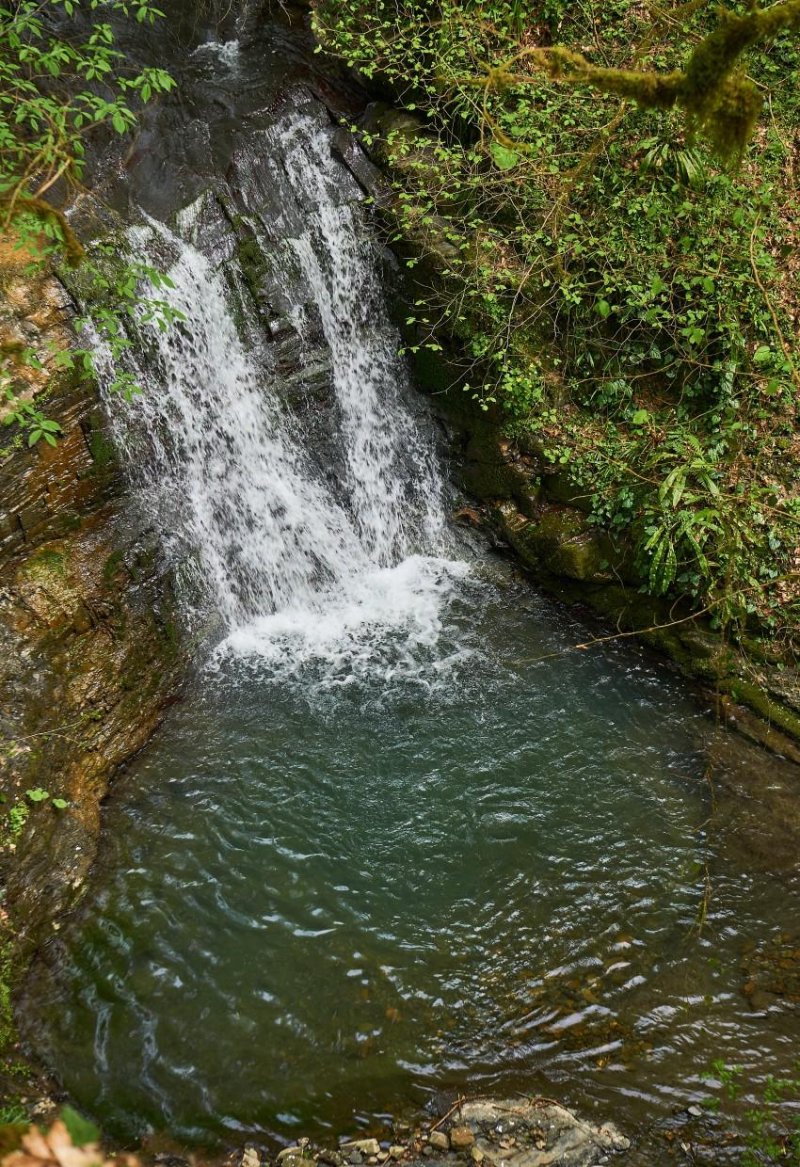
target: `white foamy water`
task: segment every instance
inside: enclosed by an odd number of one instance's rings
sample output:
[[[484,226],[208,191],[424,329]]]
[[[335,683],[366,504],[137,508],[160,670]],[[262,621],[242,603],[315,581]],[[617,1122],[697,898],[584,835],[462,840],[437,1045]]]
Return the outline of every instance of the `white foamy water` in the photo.
[[[193,50],[192,56],[210,56],[214,58],[227,70],[232,73],[238,70],[240,62],[240,44],[237,38],[226,41],[211,41],[205,42]]]
[[[333,357],[334,383],[341,414],[354,512],[363,545],[382,563],[392,562],[398,550],[418,541],[421,534],[430,543],[441,537],[443,490],[430,445],[398,401],[398,388],[406,372],[396,356],[399,339],[386,314],[373,245],[364,236],[364,225],[352,204],[337,205],[333,198],[340,175],[332,164],[327,136],[318,130],[309,137],[304,122],[292,121],[276,136],[282,148],[285,169],[294,188],[310,197],[317,208],[305,233],[292,242],[320,313],[324,332]],[[427,501],[420,530],[410,531],[404,523],[404,485],[410,471],[418,478],[418,491]]]
[[[323,675],[337,683],[376,668],[382,673],[428,667],[456,581],[466,575],[466,565],[448,558],[444,524],[444,493],[429,426],[415,418],[404,400],[405,372],[380,290],[377,249],[367,240],[359,208],[339,201],[343,172],[331,155],[328,134],[313,118],[295,114],[268,136],[300,201],[311,199],[315,211],[303,218],[303,231],[287,241],[306,282],[309,303],[317,307],[331,363],[337,430],[335,437],[343,479],[334,490],[305,448],[302,420],[287,409],[270,366],[269,345],[244,343],[234,310],[230,280],[199,248],[159,223],[130,230],[131,248],[140,260],[157,265],[170,256],[169,275],[174,287],[163,294],[184,320],[164,331],[144,325],[136,373],[145,391],[129,405],[114,404],[115,425],[148,509],[168,537],[173,529],[194,556],[210,602],[222,617],[227,634],[221,650],[257,658],[280,672],[293,673],[312,661],[324,661]],[[193,238],[202,235],[198,209],[179,215],[179,230]]]

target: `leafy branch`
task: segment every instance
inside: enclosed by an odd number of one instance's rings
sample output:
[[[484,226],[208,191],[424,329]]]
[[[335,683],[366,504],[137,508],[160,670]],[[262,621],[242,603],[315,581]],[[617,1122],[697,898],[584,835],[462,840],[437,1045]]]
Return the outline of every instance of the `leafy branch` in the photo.
[[[703,131],[723,159],[739,158],[748,144],[763,105],[763,97],[756,84],[741,72],[741,59],[746,51],[760,43],[770,41],[783,32],[800,32],[800,0],[783,0],[767,9],[754,8],[744,15],[721,9],[719,27],[705,36],[692,51],[684,67],[666,72],[651,70],[611,68],[592,64],[583,53],[561,46],[524,48],[509,60],[488,70],[484,85],[501,88],[525,83],[531,79],[517,69],[523,61],[537,61],[553,81],[590,86],[602,93],[633,101],[643,108],[666,111],[678,107],[685,112],[689,132]]]
[[[15,232],[21,243],[43,257],[62,250],[71,264],[80,262],[84,252],[61,207],[49,198],[59,183],[67,190],[80,188],[85,173],[86,137],[101,126],[110,125],[117,134],[129,133],[137,121],[130,99],[143,104],[175,87],[173,79],[162,69],[148,67],[128,74],[124,54],[116,47],[110,21],[91,18],[82,37],[78,17],[99,9],[151,24],[164,13],[147,0],[132,5],[125,0],[43,0],[22,0],[11,5],[0,5],[0,232]]]

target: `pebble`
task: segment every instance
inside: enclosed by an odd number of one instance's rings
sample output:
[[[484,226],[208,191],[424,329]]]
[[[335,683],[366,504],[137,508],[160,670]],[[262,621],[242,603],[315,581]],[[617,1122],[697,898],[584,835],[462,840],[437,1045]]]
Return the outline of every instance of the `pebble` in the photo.
[[[341,1145],[340,1150],[347,1154],[354,1152],[359,1152],[365,1155],[377,1155],[381,1149],[378,1140],[374,1138],[367,1138],[369,1139],[353,1140],[349,1141]]]
[[[450,1144],[453,1150],[464,1150],[472,1146],[476,1140],[471,1128],[464,1126],[459,1127],[455,1127],[450,1130]]]
[[[485,1158],[484,1152],[477,1146],[473,1145],[470,1150],[470,1154],[472,1161],[479,1166]]]
[[[298,1145],[283,1148],[277,1155],[277,1162],[281,1162],[289,1157],[297,1155],[302,1155],[302,1148]],[[248,1167],[244,1158],[243,1157],[242,1167]]]
[[[690,1105],[687,1109],[688,1114],[694,1117],[702,1117],[704,1111],[699,1107],[695,1105]]]
[[[405,1155],[405,1148],[400,1145],[394,1145],[389,1148],[389,1153],[392,1159],[399,1160]]]
[[[355,1167],[361,1167],[364,1161],[364,1158],[360,1151],[354,1150],[349,1152],[348,1159],[349,1163]]]
[[[260,1167],[260,1159],[258,1154],[254,1148],[249,1146],[244,1149],[241,1167]]]
[[[449,1139],[446,1133],[439,1131],[434,1131],[428,1136],[430,1145],[436,1149],[444,1151],[449,1150]]]

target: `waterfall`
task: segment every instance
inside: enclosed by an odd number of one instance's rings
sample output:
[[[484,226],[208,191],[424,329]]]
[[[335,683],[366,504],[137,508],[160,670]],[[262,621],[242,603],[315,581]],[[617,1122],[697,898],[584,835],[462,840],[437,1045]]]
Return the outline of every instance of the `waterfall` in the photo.
[[[249,299],[234,237],[207,198],[178,215],[177,231],[152,220],[129,231],[130,248],[140,261],[167,268],[172,285],[164,294],[183,320],[164,331],[142,324],[134,370],[143,390],[131,404],[112,403],[114,425],[144,505],[169,540],[177,538],[194,556],[208,601],[224,622],[226,649],[297,666],[316,658],[352,675],[376,660],[376,645],[394,637],[393,667],[436,641],[451,580],[466,573],[464,564],[447,559],[443,488],[430,422],[412,411],[397,333],[390,322],[381,289],[378,250],[369,238],[351,178],[330,152],[330,128],[314,115],[298,111],[261,135],[268,176],[257,183],[255,151],[241,163],[249,170],[244,210],[272,276],[272,303],[294,288],[296,301],[280,309],[269,306],[267,328]],[[274,335],[294,334],[302,383],[315,342],[315,320],[329,365],[331,446],[336,465],[320,464],[301,414],[287,407],[286,384]],[[259,204],[278,179],[283,183],[280,223],[267,219]]]
[[[404,370],[396,355],[399,339],[386,315],[375,257],[365,239],[352,204],[336,205],[332,197],[336,174],[325,135],[319,131],[309,138],[302,123],[294,122],[280,134],[286,168],[293,186],[310,194],[316,206],[307,230],[292,242],[321,314],[324,332],[333,357],[334,382],[341,413],[355,513],[362,539],[372,554],[384,563],[396,556],[398,548],[408,548],[410,532],[404,527],[404,490],[409,471],[417,476],[418,491],[425,500],[423,526],[429,543],[440,535],[443,504],[442,487],[429,444],[398,398],[398,387],[404,379]]]

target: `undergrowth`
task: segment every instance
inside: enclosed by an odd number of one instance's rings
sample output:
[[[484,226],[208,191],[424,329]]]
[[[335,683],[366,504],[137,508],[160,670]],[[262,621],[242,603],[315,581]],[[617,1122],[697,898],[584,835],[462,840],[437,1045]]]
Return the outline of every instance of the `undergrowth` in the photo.
[[[626,100],[561,84],[530,62],[539,48],[556,45],[579,52],[599,65],[670,73],[718,23],[718,8],[709,2],[647,4],[613,0],[601,8],[551,0],[530,6],[514,0],[397,0],[316,0],[315,27],[320,43],[383,88],[412,116],[375,118],[361,133],[393,178],[391,236],[396,244],[411,241],[422,292],[409,324],[417,328],[420,344],[460,353],[467,388],[485,408],[497,411],[506,433],[586,490],[595,522],[631,539],[644,589],[655,595],[681,596],[732,630],[747,625],[790,638],[800,617],[797,400],[800,377],[793,339],[798,313],[796,239],[799,39],[788,33],[751,51],[744,64],[767,102],[753,140],[736,170],[722,163],[702,137],[692,137],[679,113],[645,110]]]

